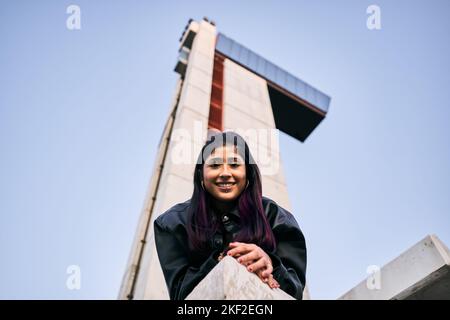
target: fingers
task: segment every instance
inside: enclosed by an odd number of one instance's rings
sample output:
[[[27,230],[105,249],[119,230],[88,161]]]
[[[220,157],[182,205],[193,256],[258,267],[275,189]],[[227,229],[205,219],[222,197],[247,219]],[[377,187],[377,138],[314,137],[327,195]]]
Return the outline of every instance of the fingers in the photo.
[[[239,254],[240,255],[246,254],[247,253],[253,250],[253,245],[249,244],[234,242],[236,243],[230,243],[229,247],[233,249],[228,250],[227,254],[230,256],[234,257]]]
[[[256,273],[262,281],[268,285],[271,289],[280,288],[280,286],[278,282],[273,276],[271,273],[268,277],[262,277],[262,271],[260,271]]]
[[[231,247],[243,246],[242,245],[244,246],[249,245],[249,244],[241,242],[232,242],[228,245]]]
[[[244,264],[254,260],[258,260],[262,258],[261,257],[260,254],[256,251],[252,251],[248,253],[244,255],[243,255],[237,259],[239,263]]]
[[[266,268],[263,272],[262,270],[262,277],[267,278],[271,275],[273,271],[273,267],[271,263],[270,263],[268,264],[267,264]]]
[[[261,274],[262,278],[268,277],[272,273],[273,269],[270,258],[261,248],[254,244],[250,244],[238,242],[233,242],[229,244],[230,249],[227,254],[236,258],[237,258],[238,262],[247,267],[248,271],[250,272],[265,271]]]
[[[247,267],[248,271],[253,272],[263,269],[264,269],[270,265],[270,262],[265,258],[261,258],[254,263],[250,265]],[[245,257],[245,256],[241,258],[239,259],[241,259]]]
[[[228,250],[228,255],[236,258],[240,256],[243,256],[237,261],[244,264],[250,260],[257,260],[264,256],[266,254],[265,253],[262,249],[257,246],[253,244],[248,244],[236,242],[232,243],[230,243],[230,247],[233,249]]]
[[[263,277],[262,272],[262,270],[260,270],[256,272],[257,275],[263,282],[268,283],[269,278],[267,277]]]
[[[270,275],[268,283],[269,287],[273,289],[276,288],[280,288],[280,286],[278,282],[273,276],[274,275]]]
[[[253,272],[265,283],[272,289],[280,288],[280,286],[278,282],[273,276],[272,271],[273,273],[273,267],[271,263],[265,264],[265,268],[260,268],[254,271]],[[265,259],[260,259],[261,261],[257,261],[251,264],[252,265],[259,263],[264,260]]]

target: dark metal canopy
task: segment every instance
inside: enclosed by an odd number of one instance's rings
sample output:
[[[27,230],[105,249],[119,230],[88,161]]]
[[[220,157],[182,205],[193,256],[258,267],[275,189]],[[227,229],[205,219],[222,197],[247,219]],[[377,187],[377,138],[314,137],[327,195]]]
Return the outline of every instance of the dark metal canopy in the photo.
[[[217,39],[216,48],[216,52],[230,59],[265,79],[267,81],[276,127],[280,130],[303,142],[325,117],[329,107],[330,101],[330,97],[267,60],[233,40],[219,33]]]

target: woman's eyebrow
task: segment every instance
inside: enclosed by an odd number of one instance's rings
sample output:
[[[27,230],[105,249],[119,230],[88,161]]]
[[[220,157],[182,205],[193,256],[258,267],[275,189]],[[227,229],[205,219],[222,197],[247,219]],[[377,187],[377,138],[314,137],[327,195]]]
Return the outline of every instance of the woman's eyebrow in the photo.
[[[227,159],[227,163],[234,163],[238,162],[241,163],[244,161],[239,157],[230,157]],[[221,163],[223,162],[223,158],[219,157],[214,157],[216,158],[211,158],[207,160],[207,163]]]
[[[243,162],[243,160],[239,157],[229,157],[228,160],[228,162]]]
[[[211,158],[207,160],[207,163],[222,162],[223,162],[223,159],[220,157],[214,157],[216,158]]]

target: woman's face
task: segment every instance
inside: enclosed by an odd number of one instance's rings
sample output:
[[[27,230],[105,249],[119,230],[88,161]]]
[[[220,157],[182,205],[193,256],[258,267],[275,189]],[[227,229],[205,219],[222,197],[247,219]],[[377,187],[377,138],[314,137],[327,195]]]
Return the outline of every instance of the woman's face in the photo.
[[[204,187],[216,200],[223,201],[232,201],[238,198],[245,188],[247,182],[245,164],[243,159],[235,150],[234,146],[219,147],[207,158],[203,167]]]

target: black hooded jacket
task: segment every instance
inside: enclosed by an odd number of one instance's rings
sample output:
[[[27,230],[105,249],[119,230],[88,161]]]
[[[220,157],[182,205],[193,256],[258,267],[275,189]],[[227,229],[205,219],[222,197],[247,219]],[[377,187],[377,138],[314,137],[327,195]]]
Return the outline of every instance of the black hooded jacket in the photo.
[[[184,300],[197,285],[217,264],[219,254],[228,247],[229,242],[232,242],[239,229],[239,213],[236,209],[220,217],[223,225],[222,230],[218,231],[211,240],[210,246],[211,250],[207,255],[191,251],[188,244],[188,237],[186,228],[187,220],[187,212],[191,200],[175,205],[157,218],[154,223],[155,239],[158,255],[168,288],[171,300]],[[270,199],[263,196],[263,207],[276,240],[276,249],[272,252],[266,252],[272,260],[274,277],[279,283],[282,290],[298,299],[302,299],[302,295],[305,284],[306,262],[306,247],[304,237],[293,215]]]

